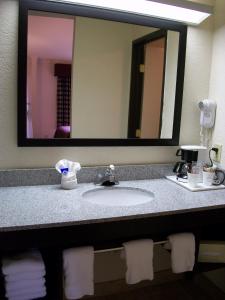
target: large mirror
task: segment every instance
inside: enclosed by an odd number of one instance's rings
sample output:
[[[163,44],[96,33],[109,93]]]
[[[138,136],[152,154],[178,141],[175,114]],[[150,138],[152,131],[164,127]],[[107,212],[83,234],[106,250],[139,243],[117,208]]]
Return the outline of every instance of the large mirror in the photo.
[[[67,4],[25,0],[20,0],[20,9],[19,54],[18,117],[18,145],[23,146],[42,146],[129,145],[178,145],[182,96],[186,35],[186,26],[171,22],[123,13],[119,13]]]

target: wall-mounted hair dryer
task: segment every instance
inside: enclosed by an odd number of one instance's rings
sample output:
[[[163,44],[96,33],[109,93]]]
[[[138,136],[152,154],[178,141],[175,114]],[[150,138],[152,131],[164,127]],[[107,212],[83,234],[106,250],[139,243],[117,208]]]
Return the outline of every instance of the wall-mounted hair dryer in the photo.
[[[209,146],[209,145],[211,137],[211,130],[213,127],[215,122],[216,110],[216,102],[212,100],[206,99],[203,100],[199,102],[200,114],[200,124],[201,128],[200,135],[200,142],[202,146],[210,147]]]
[[[201,111],[200,116],[200,123],[201,127],[207,128],[211,128],[213,127],[215,122],[216,108],[216,102],[212,100],[206,99],[204,100],[199,102],[199,107]]]

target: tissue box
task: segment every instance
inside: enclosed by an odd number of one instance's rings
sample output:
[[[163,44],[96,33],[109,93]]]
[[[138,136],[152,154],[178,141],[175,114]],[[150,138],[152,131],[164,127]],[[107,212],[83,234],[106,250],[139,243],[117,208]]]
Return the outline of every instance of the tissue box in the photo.
[[[202,241],[200,244],[198,259],[198,262],[219,263],[225,263],[225,242],[221,241]]]

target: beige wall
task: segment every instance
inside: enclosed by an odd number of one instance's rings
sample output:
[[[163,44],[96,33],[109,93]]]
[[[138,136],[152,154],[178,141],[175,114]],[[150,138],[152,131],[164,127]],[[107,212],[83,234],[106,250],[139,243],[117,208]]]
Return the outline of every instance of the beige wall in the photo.
[[[115,22],[87,18],[77,17],[75,23],[74,56],[72,90],[72,137],[81,138],[125,138],[127,134],[128,110],[130,83],[131,55],[132,48],[131,45],[132,25]]]
[[[215,15],[214,34],[213,41],[212,64],[210,82],[209,98],[217,102],[217,108],[215,125],[213,135],[213,143],[220,144],[224,145],[223,146],[221,164],[224,169],[225,167],[225,122],[224,118],[225,114],[225,0],[217,0],[215,10]]]
[[[148,163],[171,162],[176,161],[175,152],[176,147],[105,147],[101,148],[95,147],[88,148],[84,147],[78,148],[73,147],[69,148],[65,147],[45,148],[17,148],[17,125],[16,116],[17,107],[16,103],[17,99],[17,43],[18,21],[18,4],[17,0],[1,0],[0,3],[0,73],[0,136],[1,143],[0,154],[0,168],[50,167],[54,165],[56,161],[64,157],[75,160],[80,161],[82,165],[90,165],[114,163],[116,164],[139,163]],[[198,27],[189,28],[188,32],[187,53],[184,89],[181,129],[181,135],[180,144],[199,143],[199,112],[197,108],[197,102],[201,99],[208,97],[209,76],[210,71],[211,51],[212,25],[210,19]]]
[[[167,33],[167,38],[166,61],[165,71],[164,88],[164,97],[163,102],[162,121],[161,138],[172,138],[173,128],[174,105],[175,101],[176,84],[177,74],[178,51],[179,47],[179,32],[169,31]]]
[[[180,144],[185,144],[189,141],[193,144],[199,143],[200,130],[199,119],[199,112],[198,103],[199,101],[208,97],[209,89],[209,82],[211,66],[212,41],[213,33],[213,18],[211,17],[197,27],[188,27],[186,58],[186,62],[184,86],[181,125]]]

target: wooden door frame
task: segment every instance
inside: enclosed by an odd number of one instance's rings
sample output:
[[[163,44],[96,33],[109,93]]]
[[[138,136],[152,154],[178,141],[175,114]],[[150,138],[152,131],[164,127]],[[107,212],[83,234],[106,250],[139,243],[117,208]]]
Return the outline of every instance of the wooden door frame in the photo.
[[[137,39],[132,42],[132,53],[131,72],[130,95],[129,107],[128,128],[128,138],[136,138],[136,129],[140,128],[141,122],[141,115],[143,100],[144,73],[139,72],[139,66],[144,63],[144,46],[148,43],[165,37],[164,65],[162,86],[161,99],[160,124],[159,129],[159,139],[162,125],[162,114],[163,106],[164,90],[165,74],[166,58],[167,36],[167,30],[158,30]]]

